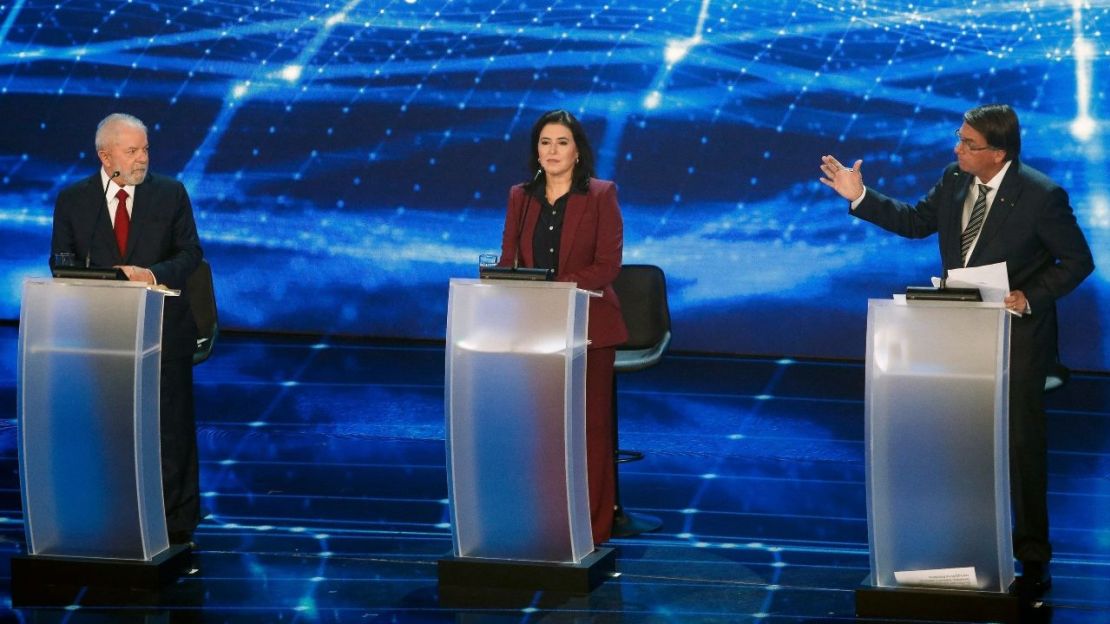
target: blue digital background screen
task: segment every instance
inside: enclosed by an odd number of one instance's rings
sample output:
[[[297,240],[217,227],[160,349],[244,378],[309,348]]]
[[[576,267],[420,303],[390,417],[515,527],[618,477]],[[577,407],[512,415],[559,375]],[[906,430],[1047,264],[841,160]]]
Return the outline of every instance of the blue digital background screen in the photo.
[[[1110,296],[1106,81],[1110,52],[1102,36],[1110,10],[1100,3],[866,2],[556,2],[462,0],[323,3],[286,0],[148,2],[7,0],[0,8],[0,233],[0,318],[17,319],[22,279],[46,274],[52,207],[61,188],[96,171],[93,128],[104,115],[121,110],[139,116],[149,126],[153,170],[180,177],[191,193],[205,250],[214,270],[222,325],[226,328],[437,339],[444,337],[448,279],[475,276],[478,254],[498,251],[508,187],[524,179],[530,125],[545,109],[567,108],[582,118],[599,158],[599,176],[617,181],[625,224],[625,263],[657,263],[667,272],[676,348],[756,354],[862,358],[867,298],[881,298],[926,281],[940,270],[936,238],[910,242],[848,216],[846,203],[818,182],[820,155],[862,160],[866,183],[910,202],[925,194],[949,161],[963,110],[984,102],[1014,105],[1023,123],[1023,160],[1065,185],[1095,255],[1096,273],[1061,303],[1062,358],[1074,368],[1110,369],[1110,341],[1104,320]]]

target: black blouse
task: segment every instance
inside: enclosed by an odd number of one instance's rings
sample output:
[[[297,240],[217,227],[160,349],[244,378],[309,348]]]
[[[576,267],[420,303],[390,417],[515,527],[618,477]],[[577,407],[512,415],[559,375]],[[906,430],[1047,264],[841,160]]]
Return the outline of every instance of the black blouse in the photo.
[[[553,269],[557,275],[562,228],[567,204],[571,192],[581,192],[574,188],[560,197],[552,204],[546,198],[545,186],[538,183],[532,192],[540,207],[539,215],[533,235],[533,254],[534,266],[538,268]]]

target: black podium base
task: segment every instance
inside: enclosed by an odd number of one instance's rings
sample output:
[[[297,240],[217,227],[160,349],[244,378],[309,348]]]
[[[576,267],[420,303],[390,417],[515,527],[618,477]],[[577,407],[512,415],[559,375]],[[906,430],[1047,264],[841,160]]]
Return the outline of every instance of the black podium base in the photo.
[[[856,613],[858,617],[952,621],[997,622],[1019,622],[1022,618],[1023,605],[1017,597],[1006,594],[990,592],[901,587],[893,588],[864,585],[855,591]]]
[[[58,589],[86,587],[144,590],[149,591],[156,590],[176,580],[192,563],[192,549],[184,544],[174,545],[148,561],[109,559],[47,555],[18,555],[11,558],[11,583],[13,604],[38,600],[45,596],[59,595]]]
[[[598,548],[579,563],[573,564],[453,557],[441,559],[437,562],[438,580],[441,591],[445,588],[485,588],[534,591],[549,591],[576,594],[587,594],[605,581],[615,570],[615,550],[611,548]]]

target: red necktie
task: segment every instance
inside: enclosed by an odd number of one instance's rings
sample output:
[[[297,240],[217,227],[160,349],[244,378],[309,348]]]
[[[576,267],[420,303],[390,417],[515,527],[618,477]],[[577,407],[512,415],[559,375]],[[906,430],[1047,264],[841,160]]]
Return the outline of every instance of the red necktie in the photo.
[[[120,189],[116,195],[118,202],[115,215],[115,222],[114,226],[115,236],[121,257],[125,256],[129,231],[130,219],[127,209],[126,201],[129,196],[126,190]]]

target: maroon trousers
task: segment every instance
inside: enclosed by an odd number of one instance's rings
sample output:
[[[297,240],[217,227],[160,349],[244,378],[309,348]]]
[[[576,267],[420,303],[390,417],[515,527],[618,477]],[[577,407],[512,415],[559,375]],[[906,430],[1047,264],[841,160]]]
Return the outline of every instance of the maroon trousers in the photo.
[[[613,404],[615,347],[588,349],[587,356],[586,391],[586,435],[588,483],[593,539],[595,546],[607,541],[611,535],[615,503],[615,466],[613,452],[614,438],[612,408]]]

